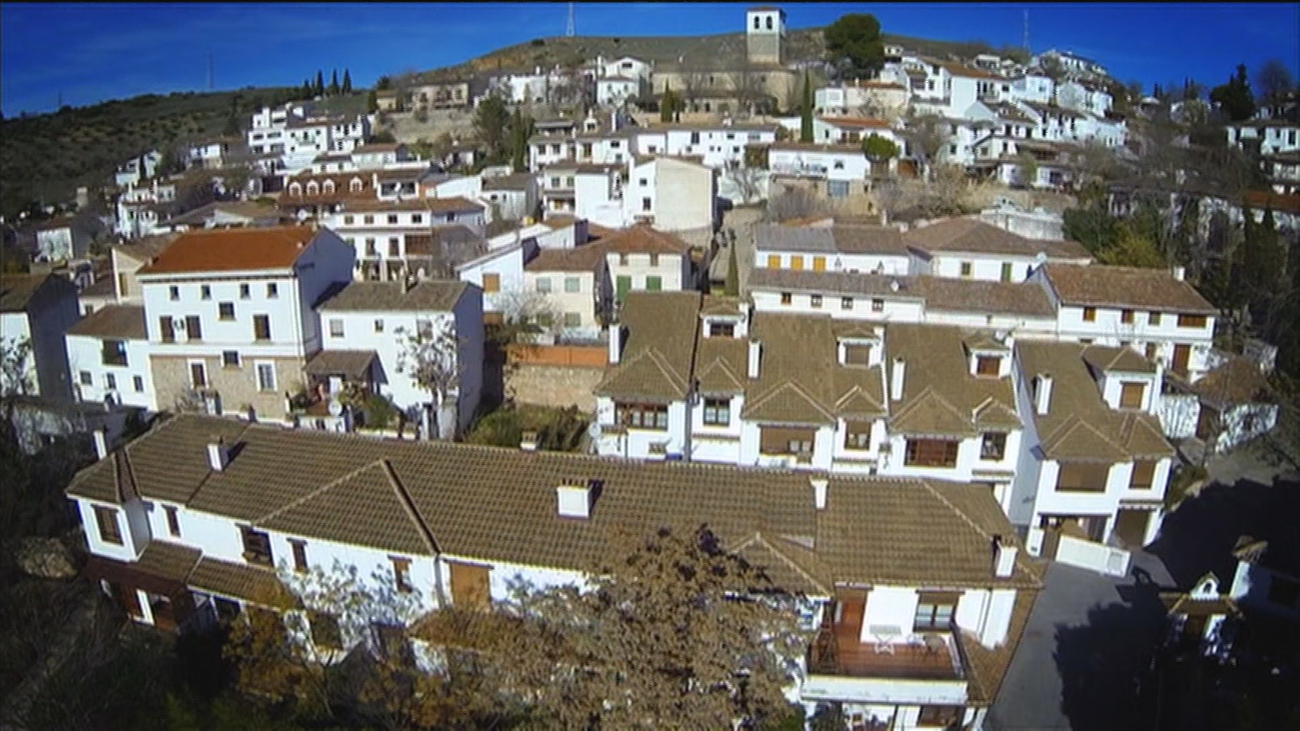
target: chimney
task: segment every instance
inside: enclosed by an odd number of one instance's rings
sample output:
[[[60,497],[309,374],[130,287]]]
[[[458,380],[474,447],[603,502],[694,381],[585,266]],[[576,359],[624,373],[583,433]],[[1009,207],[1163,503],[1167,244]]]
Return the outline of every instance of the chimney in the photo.
[[[1018,551],[1017,547],[1008,542],[1004,542],[1001,535],[994,535],[993,540],[994,574],[998,578],[1010,578],[1014,570],[1015,562]]]
[[[819,510],[825,510],[827,502],[828,480],[824,478],[809,478],[814,491],[815,508]]]
[[[1178,281],[1185,281],[1185,266],[1178,265],[1173,267],[1172,273],[1174,278]]]
[[[538,432],[531,430],[526,430],[521,433],[520,449],[524,451],[536,451],[538,446]]]
[[[572,484],[561,484],[556,487],[557,501],[557,513],[559,517],[566,518],[589,519],[591,515],[591,510],[599,494],[601,483],[595,480],[577,481]]]
[[[760,363],[762,346],[760,341],[751,340],[748,344],[748,357],[747,374],[749,379],[757,379],[759,376]]]
[[[105,429],[102,427],[94,430],[92,433],[97,459],[101,460],[107,457],[109,451],[107,446],[106,433]]]
[[[896,357],[893,362],[893,366],[890,383],[890,401],[899,401],[903,398],[905,378],[906,361],[901,357]]]
[[[1051,375],[1047,373],[1038,374],[1037,381],[1037,387],[1035,393],[1035,413],[1038,415],[1047,415],[1050,407],[1053,380]]]
[[[213,471],[222,472],[228,465],[230,460],[229,451],[222,437],[218,437],[207,444],[207,450],[210,467]]]
[[[626,336],[625,327],[620,324],[615,324],[609,328],[609,345],[608,360],[611,365],[617,365],[621,359],[621,354],[623,347],[623,342]]]

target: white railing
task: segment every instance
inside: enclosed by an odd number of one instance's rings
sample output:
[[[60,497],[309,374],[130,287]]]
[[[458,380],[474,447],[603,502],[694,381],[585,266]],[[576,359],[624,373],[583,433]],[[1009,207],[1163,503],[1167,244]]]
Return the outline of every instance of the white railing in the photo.
[[[770,166],[770,172],[780,174],[803,176],[825,176],[829,169],[823,165],[774,164]]]
[[[1055,558],[1059,562],[1099,572],[1107,575],[1123,577],[1127,575],[1131,556],[1128,551],[1087,540],[1061,534]]]

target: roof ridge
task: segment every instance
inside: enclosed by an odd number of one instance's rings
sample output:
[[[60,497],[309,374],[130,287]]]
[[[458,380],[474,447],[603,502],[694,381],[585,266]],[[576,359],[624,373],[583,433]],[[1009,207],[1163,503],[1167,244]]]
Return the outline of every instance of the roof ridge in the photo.
[[[973,422],[973,418],[969,419],[963,415],[960,409],[950,402],[935,390],[932,385],[928,385],[916,396],[908,401],[907,405],[899,409],[897,413],[891,415],[890,420],[900,419],[914,411],[927,396],[938,401],[938,403],[959,418]]]
[[[386,458],[378,458],[314,489],[253,521],[257,523],[267,522],[321,494],[333,487],[338,485],[376,466],[381,467]]]
[[[830,593],[829,587],[824,586],[822,582],[805,570],[772,543],[766,539],[761,530],[757,530],[733,549],[733,553],[738,552],[748,545],[759,544],[767,547],[777,557],[804,579],[817,588]]]
[[[930,493],[982,536],[992,542],[994,535],[990,533],[981,526],[963,510],[959,508],[939,492],[928,479],[920,479],[919,481]],[[1029,566],[1024,563],[1025,551],[1018,551],[1015,558],[1015,563],[1032,576]],[[963,485],[963,487],[975,487],[972,485]]]
[[[759,408],[769,401],[779,393],[787,388],[794,389],[798,395],[806,400],[820,412],[828,418],[835,419],[835,414],[830,412],[810,394],[791,378],[787,378],[780,383],[764,392],[761,396],[751,401],[747,400],[746,411]]]
[[[404,511],[411,520],[415,524],[431,553],[437,555],[439,551],[431,531],[419,515],[409,494],[398,477],[389,459],[385,457],[379,460],[391,486]]]

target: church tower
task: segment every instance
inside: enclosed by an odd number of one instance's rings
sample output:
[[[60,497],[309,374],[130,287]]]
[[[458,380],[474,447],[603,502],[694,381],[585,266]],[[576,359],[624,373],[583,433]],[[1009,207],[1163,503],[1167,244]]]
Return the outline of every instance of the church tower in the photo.
[[[746,30],[747,56],[750,63],[763,64],[784,64],[784,52],[783,43],[786,31],[784,11],[776,7],[765,6],[750,8],[746,14]]]

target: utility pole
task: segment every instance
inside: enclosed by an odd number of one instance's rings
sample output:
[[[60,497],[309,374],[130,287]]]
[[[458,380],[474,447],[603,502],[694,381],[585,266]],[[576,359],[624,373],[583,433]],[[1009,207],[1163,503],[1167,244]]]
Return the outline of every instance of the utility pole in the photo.
[[[210,93],[214,89],[213,82],[213,54],[209,51],[207,62],[207,89]]]
[[[566,32],[566,37],[572,37],[576,35],[574,3],[569,2],[568,5]]]
[[[1027,8],[1024,12],[1023,44],[1023,46],[1026,52],[1032,56],[1032,52],[1030,48],[1030,36],[1029,15],[1029,11]]]

